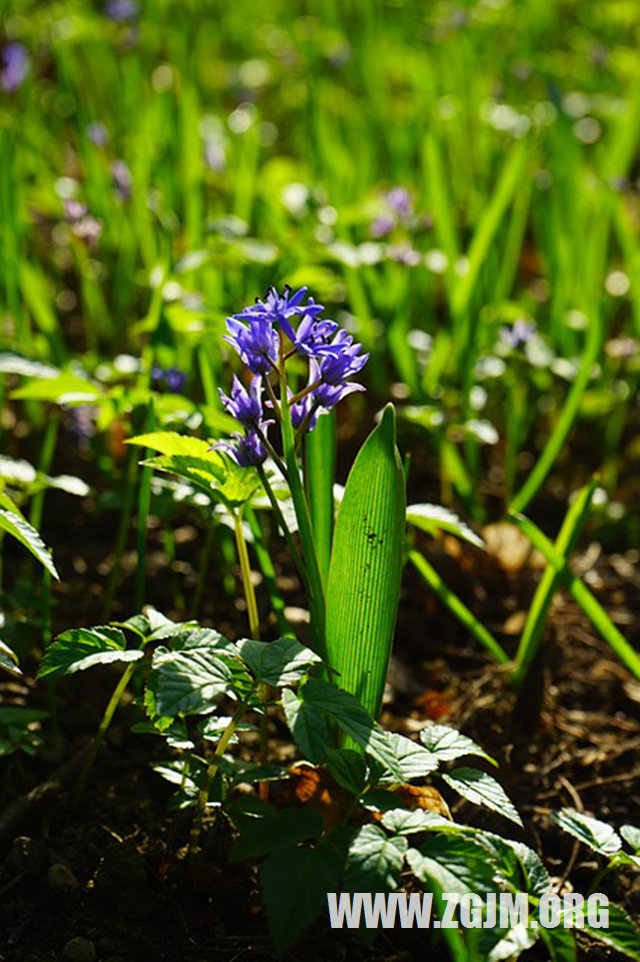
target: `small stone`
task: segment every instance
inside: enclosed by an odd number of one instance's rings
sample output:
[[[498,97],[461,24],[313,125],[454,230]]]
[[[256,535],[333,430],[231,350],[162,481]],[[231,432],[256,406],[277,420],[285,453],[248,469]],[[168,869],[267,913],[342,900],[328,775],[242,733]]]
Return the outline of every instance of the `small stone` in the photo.
[[[16,838],[13,843],[7,859],[7,868],[16,875],[22,873],[39,874],[45,870],[49,857],[48,847],[41,841],[25,836]]]
[[[71,870],[65,865],[61,863],[56,863],[50,867],[47,873],[47,882],[53,894],[60,895],[64,895],[73,890],[79,887],[79,882]]]
[[[65,945],[63,951],[63,959],[67,962],[95,962],[96,958],[96,950],[93,942],[80,936],[76,936],[68,941]]]

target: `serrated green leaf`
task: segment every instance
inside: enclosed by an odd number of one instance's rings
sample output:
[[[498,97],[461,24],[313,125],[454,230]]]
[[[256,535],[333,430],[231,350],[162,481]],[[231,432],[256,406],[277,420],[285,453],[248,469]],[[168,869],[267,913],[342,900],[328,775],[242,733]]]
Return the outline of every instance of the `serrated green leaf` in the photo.
[[[624,910],[615,903],[610,903],[608,908],[609,914],[609,922],[607,928],[593,928],[585,918],[584,934],[597,941],[603,942],[617,949],[636,962],[640,962],[640,931]]]
[[[438,766],[438,761],[425,747],[398,733],[386,732],[387,740],[397,762],[403,781],[407,782],[413,779],[422,778],[436,770]]]
[[[551,962],[575,962],[577,957],[575,939],[571,929],[565,929],[561,926],[547,929],[539,926],[538,932],[548,951],[551,958]]]
[[[38,673],[38,677],[60,677],[100,665],[115,663],[127,663],[143,658],[143,652],[138,649],[126,649],[126,640],[124,635],[119,629],[108,626],[99,626],[90,628],[73,629],[60,634],[47,649]]]
[[[241,639],[235,646],[257,681],[276,688],[295,683],[301,679],[312,665],[321,663],[321,659],[310,649],[293,638],[283,637],[271,642],[264,642],[248,639]]]
[[[443,531],[453,534],[481,549],[485,548],[484,541],[465,523],[453,512],[443,506],[427,503],[409,505],[406,510],[406,516],[407,522],[430,534]]]
[[[159,714],[172,718],[180,714],[207,714],[215,708],[215,699],[222,694],[232,695],[238,698],[246,696],[253,687],[252,680],[239,659],[216,647],[199,647],[172,651],[161,648],[154,653],[152,665],[153,672],[148,682],[154,693],[156,709]]]
[[[484,758],[497,767],[497,762],[469,737],[448,726],[437,724],[431,724],[420,731],[420,740],[423,746],[434,755],[438,762],[453,761],[463,756],[472,755]]]
[[[288,848],[298,843],[321,835],[325,824],[318,813],[306,808],[284,808],[265,818],[252,819],[246,823],[239,838],[233,843],[230,854],[230,861],[235,862],[250,858],[258,858]]]
[[[387,405],[379,424],[365,441],[350,471],[336,524],[326,599],[326,632],[328,659],[331,667],[339,672],[341,686],[355,697],[375,719],[379,716],[395,627],[403,560],[405,528],[405,481],[402,465],[395,441],[395,416],[393,406]]]
[[[407,839],[403,836],[388,836],[382,829],[375,825],[365,825],[357,831],[350,845],[345,865],[343,884],[344,891],[355,892],[376,892],[392,890],[398,886],[405,854],[408,847]]]
[[[491,776],[476,769],[466,768],[460,768],[441,776],[446,783],[468,801],[487,807],[498,812],[522,827],[522,821],[517,811],[498,782]]]
[[[367,765],[363,755],[356,751],[345,749],[330,749],[326,753],[327,764],[330,773],[337,783],[355,796],[359,796],[367,784]]]
[[[441,892],[456,892],[460,894],[475,893],[484,897],[485,893],[496,890],[497,867],[488,856],[486,848],[473,839],[458,835],[430,834],[418,849],[410,848],[407,853],[407,859],[412,870],[417,879],[428,886],[434,883]]]
[[[283,951],[291,946],[308,926],[318,917],[326,905],[326,893],[337,889],[339,878],[339,863],[325,847],[311,848],[296,847],[274,853],[265,861],[260,873],[263,897],[270,931],[277,950]]]
[[[311,678],[298,691],[306,704],[313,706],[331,722],[335,724],[362,749],[370,754],[378,761],[398,780],[402,780],[402,774],[386,735],[354,696],[332,684],[319,679]]]
[[[640,854],[640,828],[628,824],[622,826],[620,830],[620,834],[624,840],[631,848],[635,852]]]
[[[59,578],[48,548],[45,545],[36,529],[22,516],[6,493],[1,491],[0,508],[0,529],[5,531],[17,540],[33,554],[54,578]]]
[[[622,843],[620,837],[612,826],[599,820],[569,808],[564,808],[557,812],[551,813],[551,817],[562,829],[581,841],[594,851],[610,857],[616,854],[621,848]]]
[[[428,830],[436,830],[446,827],[454,826],[446,818],[434,812],[418,809],[412,811],[401,808],[392,808],[384,813],[381,820],[382,825],[390,832],[401,835],[409,835],[419,833]],[[367,796],[365,796],[364,801],[366,805]]]
[[[290,689],[284,689],[282,696],[282,704],[286,720],[295,742],[308,760],[315,764],[321,763],[324,759],[329,738],[329,731],[325,714],[309,703],[300,698]]]

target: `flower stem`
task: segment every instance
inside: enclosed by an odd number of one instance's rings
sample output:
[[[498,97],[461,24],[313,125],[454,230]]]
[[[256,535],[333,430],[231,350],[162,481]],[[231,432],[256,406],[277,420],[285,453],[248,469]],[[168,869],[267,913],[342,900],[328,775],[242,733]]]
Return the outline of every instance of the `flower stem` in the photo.
[[[262,484],[271,504],[277,522],[285,538],[295,564],[307,590],[309,590],[309,584],[306,569],[302,558],[298,550],[293,537],[278,503],[277,498],[272,488],[262,465],[259,465],[257,468]]]
[[[289,475],[289,485],[296,514],[308,576],[313,649],[326,661],[325,619],[325,601],[323,584],[318,562],[309,510],[296,458],[295,441],[291,420],[290,407],[287,397],[286,377],[283,364],[281,370],[281,392],[282,434],[284,457]]]
[[[256,597],[252,579],[247,547],[242,526],[242,519],[241,512],[234,514],[234,530],[247,608],[249,623],[250,636],[255,639],[259,639],[260,623]]]
[[[212,783],[216,775],[222,758],[238,725],[248,708],[248,703],[243,701],[238,704],[236,711],[228,724],[219,741],[206,773],[204,782],[198,796],[196,813],[192,827],[189,848],[190,854],[194,854],[198,847],[199,839],[202,827],[203,819],[207,804]]]
[[[86,756],[72,795],[72,808],[76,804],[84,788],[88,776],[91,770],[119,702],[130,680],[137,663],[134,661],[129,663],[122,675],[108,703],[96,734]]]

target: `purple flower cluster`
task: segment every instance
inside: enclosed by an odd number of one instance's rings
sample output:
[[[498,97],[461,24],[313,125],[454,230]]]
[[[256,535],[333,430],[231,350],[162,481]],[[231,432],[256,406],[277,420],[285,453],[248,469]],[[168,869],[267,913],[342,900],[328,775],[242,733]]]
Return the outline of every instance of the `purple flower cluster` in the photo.
[[[0,70],[0,87],[10,93],[16,91],[23,83],[29,71],[29,58],[26,49],[19,43],[13,42],[5,45],[2,50],[2,66]]]
[[[248,391],[234,375],[230,397],[220,390],[220,397],[225,408],[244,428],[244,436],[234,434],[232,442],[222,442],[214,447],[225,449],[240,466],[257,465],[265,460],[269,449],[268,428],[280,418],[281,397],[279,402],[269,379],[272,372],[280,379],[285,369],[286,361],[296,353],[308,360],[308,378],[306,387],[294,394],[287,388],[288,403],[293,429],[300,433],[314,429],[319,415],[328,411],[347,395],[355,391],[363,391],[364,387],[351,379],[361,371],[369,356],[361,352],[361,345],[334,321],[320,317],[324,308],[310,297],[305,286],[294,292],[286,285],[282,294],[274,286],[268,289],[264,297],[227,320],[228,333],[224,339],[232,345],[253,375]],[[265,408],[275,415],[275,419],[266,417]]]

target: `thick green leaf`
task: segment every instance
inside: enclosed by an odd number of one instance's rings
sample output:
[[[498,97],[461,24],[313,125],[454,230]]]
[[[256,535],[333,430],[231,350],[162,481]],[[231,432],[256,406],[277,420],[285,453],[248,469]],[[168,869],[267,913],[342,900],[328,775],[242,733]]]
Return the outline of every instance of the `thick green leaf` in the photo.
[[[337,519],[327,592],[327,650],[330,667],[339,672],[341,686],[353,695],[374,718],[379,716],[395,626],[403,561],[405,526],[405,481],[402,465],[395,441],[395,414],[392,405],[387,405],[379,424],[364,443],[351,469]]]
[[[275,687],[292,684],[300,680],[312,665],[320,663],[321,659],[310,649],[293,638],[283,637],[271,642],[264,642],[248,639],[237,642],[236,647],[244,661],[257,681]]]
[[[621,848],[622,843],[620,837],[612,826],[597,819],[569,808],[563,808],[559,812],[551,813],[551,817],[561,828],[581,841],[595,852],[610,857],[616,854]]]
[[[57,677],[67,675],[99,665],[115,663],[127,663],[143,658],[143,652],[138,649],[126,649],[126,640],[124,635],[119,629],[107,626],[69,630],[59,635],[47,649],[38,673],[38,677]]]
[[[59,577],[51,557],[50,551],[45,545],[37,531],[21,514],[5,492],[0,492],[0,529],[5,531],[17,540],[33,554],[53,577],[58,579]]]
[[[466,768],[459,768],[450,773],[441,775],[447,784],[467,800],[486,807],[498,812],[522,827],[522,821],[517,811],[498,782],[491,776],[476,769]]]
[[[306,808],[284,808],[267,817],[249,819],[244,823],[240,837],[233,844],[230,854],[230,861],[235,862],[250,858],[258,858],[292,846],[300,842],[322,835],[324,824],[321,817],[318,813]]]
[[[336,445],[336,433],[335,412],[331,412],[319,418],[316,428],[308,434],[305,443],[305,485],[308,499],[319,566],[323,581],[326,585],[330,562],[334,519],[334,497],[333,492],[335,477]]]
[[[609,903],[609,923],[607,928],[595,928],[589,925],[588,921],[585,919],[584,933],[596,941],[600,941],[617,949],[636,962],[640,962],[640,931],[624,910],[614,903]]]
[[[407,522],[430,534],[440,531],[451,533],[479,548],[485,548],[483,540],[465,523],[453,512],[443,506],[426,503],[409,505],[406,510],[406,516]]]
[[[215,699],[222,694],[231,695],[238,698],[246,696],[254,686],[250,676],[238,658],[217,647],[200,647],[179,651],[169,651],[161,647],[154,653],[149,684],[155,698],[155,706],[158,714],[172,718],[179,714],[205,714],[211,712],[215,706]]]
[[[407,839],[403,836],[390,837],[378,826],[368,824],[359,829],[351,843],[346,862],[342,890],[352,892],[377,892],[393,890],[399,885],[404,857],[408,847]]]
[[[261,870],[260,876],[265,907],[271,935],[278,950],[283,951],[291,946],[308,926],[317,918],[325,907],[327,892],[337,891],[340,867],[338,861],[325,847],[311,848],[296,847],[275,852],[267,859]]]
[[[470,738],[450,727],[439,724],[431,724],[420,731],[420,740],[427,750],[435,756],[438,762],[453,761],[463,756],[472,755],[483,757],[497,767],[497,762]]]

